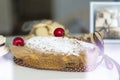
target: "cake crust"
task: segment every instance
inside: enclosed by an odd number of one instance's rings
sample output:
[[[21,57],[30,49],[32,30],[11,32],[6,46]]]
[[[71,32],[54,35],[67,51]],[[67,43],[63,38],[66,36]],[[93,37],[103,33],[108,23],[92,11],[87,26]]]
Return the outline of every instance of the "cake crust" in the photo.
[[[14,46],[11,46],[10,48],[16,59],[20,59],[21,60],[26,64],[31,65],[31,67],[41,68],[48,69],[52,69],[59,70],[67,68],[71,68],[78,67],[82,64],[84,65],[82,66],[86,65],[85,56],[86,55],[82,54],[84,52],[81,52],[80,56],[70,55],[69,56],[67,55],[58,54],[58,52],[57,55],[55,55],[56,53],[54,52],[47,52],[43,53],[45,52],[40,52],[26,48]]]

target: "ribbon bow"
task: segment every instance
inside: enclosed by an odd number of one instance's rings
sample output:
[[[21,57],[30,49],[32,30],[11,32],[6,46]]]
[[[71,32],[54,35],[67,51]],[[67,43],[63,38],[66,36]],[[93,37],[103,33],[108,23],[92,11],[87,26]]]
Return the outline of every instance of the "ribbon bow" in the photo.
[[[113,59],[107,55],[104,54],[104,45],[103,47],[104,43],[104,42],[99,41],[95,36],[96,41],[95,42],[98,47],[99,47],[100,51],[100,56],[102,56],[102,58],[95,66],[96,69],[98,65],[99,65],[104,61],[107,68],[108,69],[110,70],[113,69],[114,64],[117,69],[119,76],[119,80],[120,80],[120,65]]]
[[[113,69],[114,64],[117,69],[119,76],[119,80],[120,80],[120,65],[114,60],[110,57],[104,54],[101,55],[102,57],[101,61],[96,64],[95,68],[97,68],[98,64],[99,65],[104,61],[107,68],[107,69],[111,69],[109,70]]]

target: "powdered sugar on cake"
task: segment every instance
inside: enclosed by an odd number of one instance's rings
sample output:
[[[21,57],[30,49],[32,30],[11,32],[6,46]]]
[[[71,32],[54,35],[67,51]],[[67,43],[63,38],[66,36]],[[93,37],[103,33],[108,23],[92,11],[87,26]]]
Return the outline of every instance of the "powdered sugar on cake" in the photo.
[[[62,38],[64,37],[55,37],[51,36],[47,37],[43,36],[44,37],[40,36],[42,37],[34,37],[27,40],[26,41],[26,46],[29,48],[34,49],[39,51],[39,50],[44,52],[45,51],[54,51],[59,53],[62,52],[62,53],[70,55],[71,54],[75,55],[79,55],[80,53],[80,51],[85,51],[89,50],[87,51],[93,50],[97,47],[96,46],[92,44],[77,40],[78,39],[70,39],[66,37]]]

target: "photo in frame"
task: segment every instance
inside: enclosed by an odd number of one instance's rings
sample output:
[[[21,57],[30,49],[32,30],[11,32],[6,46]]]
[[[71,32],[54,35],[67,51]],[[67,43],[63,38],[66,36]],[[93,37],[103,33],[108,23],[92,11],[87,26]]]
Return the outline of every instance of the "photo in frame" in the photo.
[[[90,32],[99,31],[104,33],[104,42],[114,42],[112,43],[120,42],[120,2],[90,2]]]

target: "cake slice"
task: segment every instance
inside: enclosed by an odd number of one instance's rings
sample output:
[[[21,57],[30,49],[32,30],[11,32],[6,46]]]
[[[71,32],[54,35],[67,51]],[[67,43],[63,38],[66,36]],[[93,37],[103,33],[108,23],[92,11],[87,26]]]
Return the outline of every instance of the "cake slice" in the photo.
[[[11,50],[15,58],[14,57],[15,62],[19,64],[20,65],[34,68],[41,69],[59,70],[62,71],[75,71],[80,72],[89,71],[93,70],[99,54],[99,50],[98,47],[93,44],[82,41],[75,39],[65,37],[43,36],[39,36],[37,37],[33,37],[25,41],[25,47],[18,46],[14,46],[14,45],[10,47]]]

